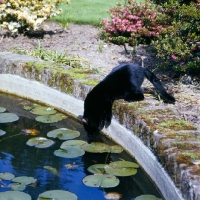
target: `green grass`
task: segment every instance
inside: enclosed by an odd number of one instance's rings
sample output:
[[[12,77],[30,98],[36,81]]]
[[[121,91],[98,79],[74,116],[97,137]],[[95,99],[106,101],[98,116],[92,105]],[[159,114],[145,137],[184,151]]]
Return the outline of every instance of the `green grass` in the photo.
[[[107,12],[111,7],[115,6],[117,2],[122,3],[126,2],[124,1],[126,0],[70,0],[70,4],[62,3],[61,4],[59,8],[62,8],[63,12],[58,16],[57,16],[51,19],[60,23],[64,26],[67,26],[68,23],[85,24],[89,24],[93,25],[98,26],[100,22],[103,18],[109,17],[109,15]],[[137,2],[144,2],[144,0],[137,0]]]

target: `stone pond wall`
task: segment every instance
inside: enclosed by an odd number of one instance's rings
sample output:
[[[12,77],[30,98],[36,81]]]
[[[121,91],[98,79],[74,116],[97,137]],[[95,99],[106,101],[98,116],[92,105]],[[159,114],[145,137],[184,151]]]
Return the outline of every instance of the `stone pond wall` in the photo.
[[[176,185],[181,191],[184,199],[189,200],[200,200],[200,138],[195,127],[184,120],[177,112],[174,105],[165,104],[155,99],[152,95],[145,94],[145,100],[141,102],[128,103],[122,100],[116,101],[113,106],[113,113],[114,117],[118,122],[138,136],[147,147],[151,150],[168,173]],[[102,78],[100,75],[96,75],[92,70],[86,69],[76,69],[47,62],[42,61],[31,57],[9,53],[10,52],[0,52],[0,74],[13,74],[31,80],[35,80],[48,86],[73,96],[79,99],[84,100],[87,94]]]

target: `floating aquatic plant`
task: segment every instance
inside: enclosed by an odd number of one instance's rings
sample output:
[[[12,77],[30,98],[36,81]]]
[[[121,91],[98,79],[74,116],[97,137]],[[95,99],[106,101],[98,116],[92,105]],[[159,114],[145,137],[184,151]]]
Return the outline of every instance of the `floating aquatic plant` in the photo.
[[[160,198],[155,197],[157,196],[152,195],[141,195],[137,197],[136,196],[135,200],[163,200]]]
[[[65,147],[71,146],[76,147],[80,147],[85,144],[88,143],[82,140],[69,140],[64,142],[63,142],[61,146],[60,147],[61,149],[65,149]]]
[[[6,132],[2,130],[0,130],[0,136],[4,135],[5,133],[6,135]]]
[[[49,147],[54,144],[54,141],[53,140],[42,137],[34,137],[30,139],[29,139],[26,144],[29,146],[35,146],[37,148],[45,148]]]
[[[94,164],[96,165],[92,165],[86,169],[88,170],[88,171],[94,174],[105,174],[106,172],[104,166],[105,168],[106,164]]]
[[[36,121],[44,123],[54,123],[62,120],[62,118],[63,120],[62,115],[58,114],[55,114],[51,115],[47,115],[37,116],[35,119]]]
[[[105,166],[105,171],[109,174],[117,176],[129,176],[133,175],[137,173],[137,168],[139,167],[136,163],[127,161],[115,161],[117,162],[113,162],[108,165]]]
[[[7,123],[17,121],[19,118],[16,114],[12,113],[0,113],[0,123]]]
[[[87,186],[94,187],[98,187],[109,188],[116,187],[119,183],[120,182],[118,178],[112,175],[104,174],[98,174],[94,175],[91,175],[87,176],[84,178],[83,179],[83,183]]]
[[[50,166],[45,166],[42,168],[46,169],[51,172],[56,176],[59,176],[59,173],[57,169]]]
[[[72,147],[68,146],[70,147],[65,147],[65,149],[61,149],[57,150],[54,151],[54,155],[65,158],[73,158],[81,156],[85,154],[84,150],[83,150],[79,147]]]
[[[23,176],[19,176],[21,177],[16,177],[12,179],[12,181],[18,183],[22,184],[27,185],[34,183],[38,180],[36,179],[32,178],[34,177]]]
[[[0,199],[1,200],[12,200],[10,199],[15,200],[31,200],[31,196],[23,192],[19,191],[7,191],[5,192],[1,192]]]
[[[99,142],[93,142],[90,144],[87,143],[85,144],[80,148],[83,148],[86,152],[95,153],[103,153],[107,152],[116,153],[120,153],[124,150],[123,149],[122,147],[118,145],[110,146],[106,144]]]
[[[79,136],[80,136],[80,132],[78,131],[73,130],[65,128],[61,128],[54,130],[47,133],[47,136],[50,137],[56,138],[56,137],[62,140],[74,139],[75,138]]]
[[[17,191],[21,191],[25,190],[26,186],[25,184],[17,183],[13,183],[8,186],[12,189],[10,190]]]
[[[2,107],[0,107],[0,113],[7,111],[6,110],[6,108]]]
[[[38,106],[34,107],[31,111],[31,113],[38,115],[49,115],[54,114],[58,111],[54,110],[54,108],[43,106]]]
[[[76,195],[73,193],[67,191],[61,190],[49,190],[51,191],[47,191],[39,195],[38,200],[54,200],[52,199],[59,200],[76,200],[78,199]]]
[[[14,178],[16,176],[14,174],[7,172],[2,172],[4,173],[0,173],[0,179],[6,180],[10,180]]]

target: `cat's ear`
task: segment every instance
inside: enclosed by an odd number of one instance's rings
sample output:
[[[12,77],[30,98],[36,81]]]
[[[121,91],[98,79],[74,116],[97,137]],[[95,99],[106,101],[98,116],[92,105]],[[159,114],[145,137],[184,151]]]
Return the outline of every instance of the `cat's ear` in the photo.
[[[88,119],[85,118],[81,115],[79,115],[78,118],[82,120],[81,121],[85,124],[88,124]]]

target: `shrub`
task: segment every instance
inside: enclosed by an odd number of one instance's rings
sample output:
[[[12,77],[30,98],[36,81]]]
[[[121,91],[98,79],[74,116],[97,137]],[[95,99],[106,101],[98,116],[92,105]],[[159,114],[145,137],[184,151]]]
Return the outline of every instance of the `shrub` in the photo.
[[[135,46],[139,43],[147,44],[151,44],[154,48],[156,50],[157,56],[160,60],[159,66],[164,67],[168,66],[180,71],[186,71],[190,69],[200,69],[199,63],[199,59],[197,56],[197,44],[200,40],[200,4],[191,2],[189,5],[181,4],[177,1],[170,0],[165,2],[172,2],[156,6],[149,3],[141,4],[137,4],[132,0],[128,0],[127,4],[120,4],[118,3],[116,7],[110,9],[110,13],[111,19],[104,19],[101,24],[102,26],[102,31],[101,33],[105,40],[119,44],[128,43]]]
[[[151,40],[156,38],[160,35],[165,34],[166,30],[164,26],[160,23],[158,23],[157,19],[160,13],[156,12],[154,7],[148,3],[138,5],[134,0],[130,0],[125,4],[121,4],[119,3],[114,7],[110,9],[110,13],[111,19],[106,19],[102,20],[101,24],[102,28],[101,34],[106,41],[108,41],[119,44],[128,43],[131,45],[135,45],[138,43],[142,43],[149,44]]]
[[[165,36],[161,36],[156,40],[152,42],[152,43],[156,49],[157,53],[157,57],[161,59],[162,66],[174,66],[175,69],[179,71],[186,71],[190,69],[200,69],[199,60],[196,54],[197,48],[196,42],[200,41],[200,22],[199,20],[200,16],[200,12],[198,4],[191,3],[190,5],[180,5],[176,3],[166,4],[159,8],[159,12],[163,13],[161,20],[166,21],[174,27],[167,30]]]
[[[58,3],[65,1],[63,0],[36,0],[32,1],[16,0],[3,0],[0,5],[0,28],[4,28],[8,29],[11,33],[15,33],[19,31],[21,33],[28,30],[32,30],[34,31],[39,29],[42,22],[51,17],[54,16],[58,15],[61,11],[61,10],[56,11],[56,5],[57,7]]]
[[[179,3],[180,5],[187,4],[187,5],[191,3],[192,2],[196,3],[197,2],[199,1],[197,0],[150,0],[150,2],[151,2],[158,5],[168,4],[175,3]]]

